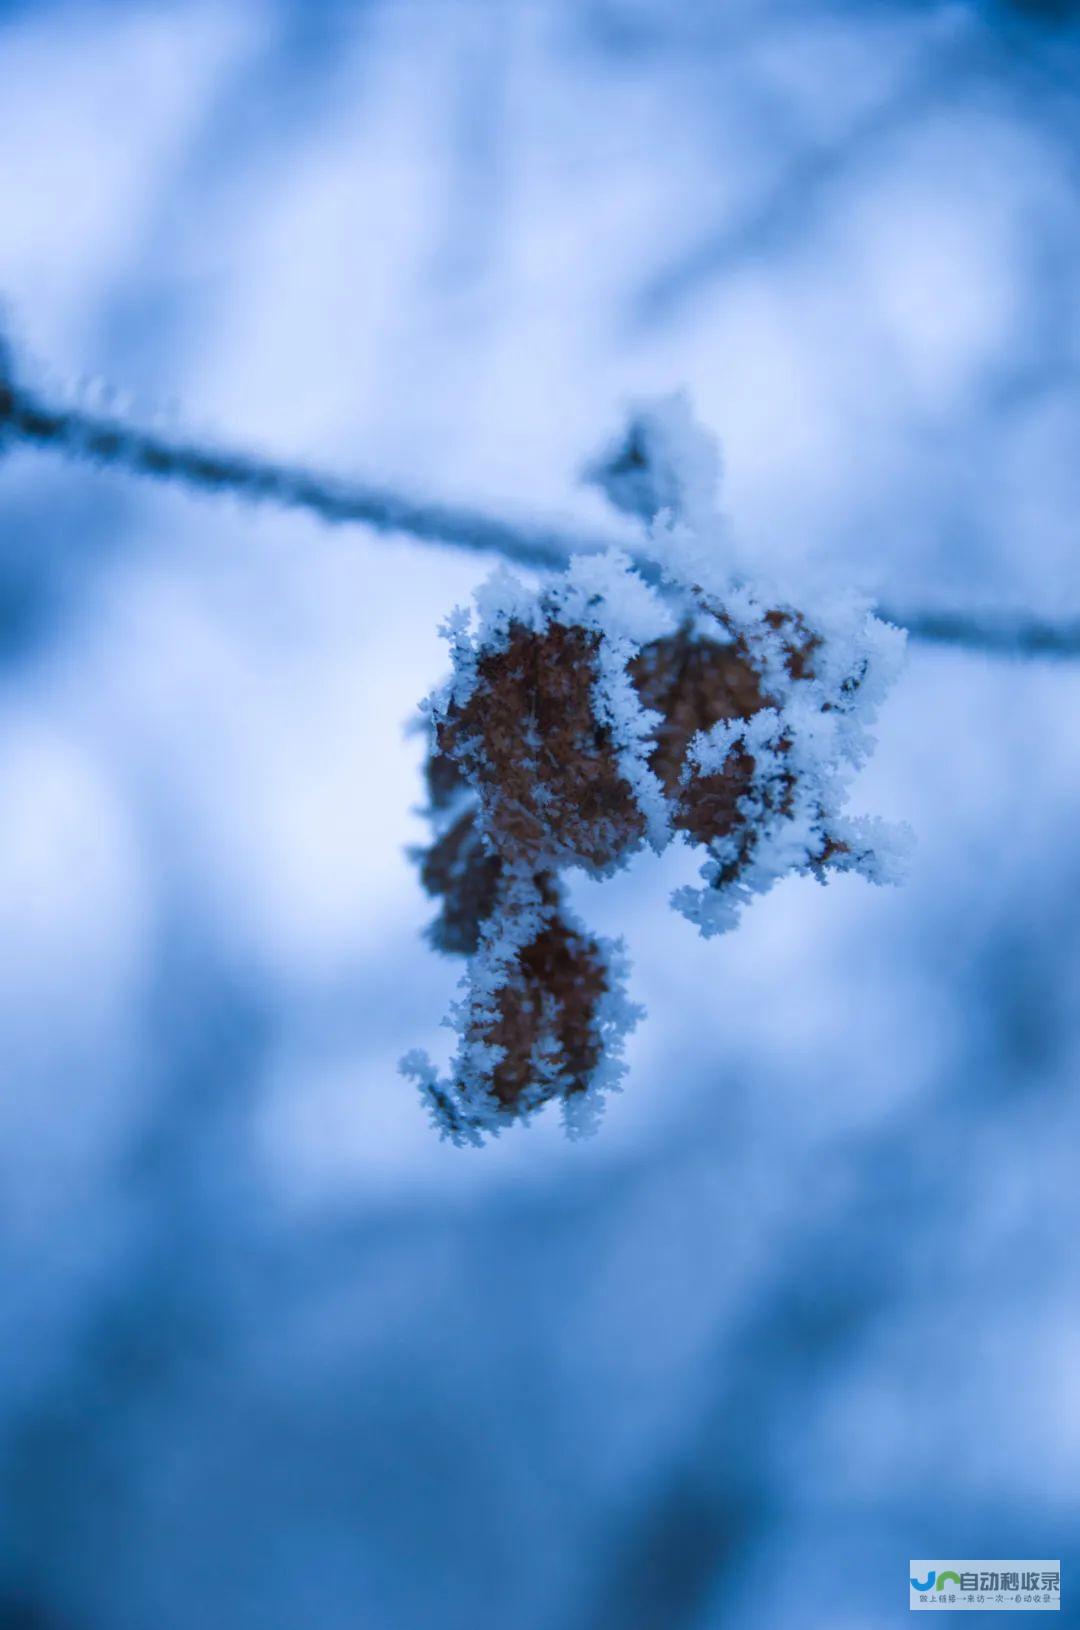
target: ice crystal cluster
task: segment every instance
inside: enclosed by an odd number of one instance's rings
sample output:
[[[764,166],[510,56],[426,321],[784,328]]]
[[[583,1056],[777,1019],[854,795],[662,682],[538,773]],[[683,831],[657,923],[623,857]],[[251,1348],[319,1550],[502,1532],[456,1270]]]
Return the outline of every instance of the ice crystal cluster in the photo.
[[[558,576],[534,588],[502,569],[479,591],[474,615],[457,611],[445,627],[453,655],[450,679],[425,704],[431,845],[418,856],[424,886],[441,904],[429,934],[435,947],[468,958],[461,997],[451,1012],[458,1050],[446,1079],[422,1052],[410,1054],[402,1068],[416,1079],[441,1131],[455,1141],[477,1143],[557,1097],[571,1135],[592,1129],[604,1094],[621,1080],[623,1041],[641,1013],[626,997],[624,947],[591,934],[568,909],[563,875],[573,868],[605,878],[646,845],[658,853],[676,838],[699,848],[701,886],[678,889],[672,903],[707,937],[734,927],[743,906],[785,874],[855,870],[876,883],[896,879],[905,835],[842,813],[850,778],[873,746],[868,727],[902,657],[903,636],[850,595],[812,610],[733,580],[725,568],[722,529],[716,506],[717,451],[678,396],[639,413],[626,440],[590,472],[619,506],[648,520],[648,536],[638,561],[617,553],[579,556]]]

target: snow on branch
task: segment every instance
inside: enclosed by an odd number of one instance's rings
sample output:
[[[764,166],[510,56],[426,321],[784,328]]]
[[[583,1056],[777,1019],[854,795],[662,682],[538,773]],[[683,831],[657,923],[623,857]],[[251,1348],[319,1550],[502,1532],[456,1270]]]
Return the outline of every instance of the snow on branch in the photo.
[[[611,539],[571,536],[556,529],[505,521],[465,507],[427,503],[389,490],[310,469],[258,458],[239,451],[210,447],[133,425],[118,417],[96,414],[74,406],[52,406],[0,374],[0,443],[12,440],[55,451],[71,459],[114,468],[209,493],[228,493],[245,500],[307,511],[328,524],[362,524],[382,533],[394,533],[500,556],[522,566],[540,569],[561,566],[573,551],[607,548]]]
[[[493,555],[531,569],[561,569],[573,555],[602,552],[613,545],[610,537],[505,519],[458,505],[436,503],[300,465],[291,465],[141,427],[119,416],[49,402],[14,379],[6,347],[0,338],[0,447],[15,441],[69,458],[209,492],[306,511],[330,524],[361,524],[376,530]],[[678,476],[674,475],[665,438],[670,432],[670,421],[645,408],[632,419],[626,434],[584,472],[623,511],[641,521],[665,510],[684,513],[691,510],[717,456],[700,438],[692,452],[684,448]],[[1080,657],[1080,619],[1041,619],[1024,614],[912,610],[882,610],[883,617],[906,627],[914,640],[1019,657]]]

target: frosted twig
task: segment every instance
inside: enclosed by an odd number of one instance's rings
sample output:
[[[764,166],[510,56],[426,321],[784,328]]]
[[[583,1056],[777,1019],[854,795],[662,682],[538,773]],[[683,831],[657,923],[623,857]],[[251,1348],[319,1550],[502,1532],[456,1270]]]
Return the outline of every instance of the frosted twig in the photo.
[[[602,551],[612,546],[615,538],[563,532],[555,528],[505,521],[468,508],[418,501],[400,493],[296,465],[282,464],[231,449],[209,447],[75,407],[54,407],[19,386],[0,382],[0,439],[13,438],[76,459],[213,493],[230,493],[242,499],[304,510],[329,523],[359,523],[383,533],[396,533],[499,556],[526,567],[562,567],[573,554]]]
[[[1080,618],[1051,619],[1007,611],[968,612],[903,610],[879,607],[880,616],[907,629],[910,638],[924,642],[949,645],[965,650],[1005,656],[1071,658],[1080,657]]]
[[[363,524],[378,532],[395,533],[504,558],[524,567],[561,568],[573,555],[601,552],[617,541],[612,537],[502,519],[468,507],[420,501],[397,492],[301,466],[261,459],[234,449],[213,447],[132,424],[119,417],[46,402],[30,391],[4,378],[0,370],[0,442],[13,439],[80,460],[213,493],[230,493],[245,500],[304,510],[331,524]],[[911,639],[997,655],[1080,658],[1080,619],[1043,619],[1020,612],[977,613],[883,608],[880,615],[908,629]]]

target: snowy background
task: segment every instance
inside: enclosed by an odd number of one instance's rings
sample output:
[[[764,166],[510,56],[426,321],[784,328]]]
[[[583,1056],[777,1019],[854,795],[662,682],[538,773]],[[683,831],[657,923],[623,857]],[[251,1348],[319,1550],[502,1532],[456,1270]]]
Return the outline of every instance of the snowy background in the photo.
[[[439,1144],[395,1064],[415,1044],[447,1057],[441,1021],[460,969],[420,941],[432,912],[403,849],[422,839],[419,741],[403,728],[445,666],[437,625],[487,571],[474,556],[158,488],[8,447],[0,465],[0,1614],[1,1630],[869,1630],[906,1623],[909,1557],[1063,1557],[1065,1622],[1080,1623],[1080,1186],[1080,667],[913,646],[854,805],[913,824],[920,845],[905,889],[787,881],[726,938],[706,943],[664,901],[696,868],[685,851],[576,894],[589,925],[627,937],[647,1018],[630,1042],[630,1078],[592,1143],[564,1142],[554,1114],[478,1153]],[[859,0],[416,0],[114,5],[0,6],[3,325],[24,378],[92,405],[106,380],[135,417],[507,514],[604,526],[603,501],[575,478],[636,397],[685,385],[723,441],[733,557],[867,588],[892,606],[1080,612],[1080,142],[1080,20],[1070,4]]]

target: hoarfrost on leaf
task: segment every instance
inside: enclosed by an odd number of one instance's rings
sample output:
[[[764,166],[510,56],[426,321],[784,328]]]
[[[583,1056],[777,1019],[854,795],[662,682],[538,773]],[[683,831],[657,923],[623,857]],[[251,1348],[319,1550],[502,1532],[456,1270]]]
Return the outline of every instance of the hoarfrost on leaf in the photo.
[[[576,556],[560,575],[533,588],[502,569],[478,591],[474,618],[456,612],[444,627],[451,649],[451,677],[425,704],[432,844],[418,856],[425,888],[442,902],[431,941],[470,958],[451,1020],[459,1038],[453,1069],[445,1081],[422,1054],[404,1061],[442,1131],[457,1142],[478,1142],[558,1097],[568,1131],[577,1136],[595,1124],[603,1095],[621,1080],[623,1043],[641,1012],[626,998],[624,949],[591,935],[568,911],[560,874],[574,868],[601,878],[620,868],[646,844],[658,852],[676,837],[703,850],[700,887],[677,890],[672,904],[707,936],[731,929],[745,906],[785,875],[856,871],[874,883],[899,879],[908,836],[843,811],[850,779],[872,750],[874,714],[902,662],[904,638],[851,593],[794,606],[776,589],[734,580],[724,563],[724,529],[717,507],[718,450],[679,395],[637,412],[624,447],[592,470],[613,500],[649,522],[643,564],[617,553]]]

